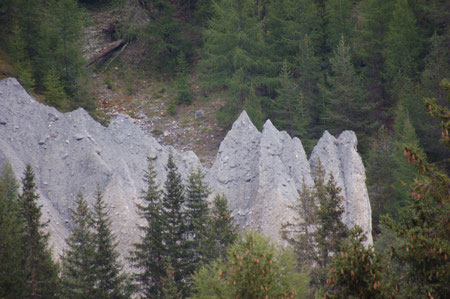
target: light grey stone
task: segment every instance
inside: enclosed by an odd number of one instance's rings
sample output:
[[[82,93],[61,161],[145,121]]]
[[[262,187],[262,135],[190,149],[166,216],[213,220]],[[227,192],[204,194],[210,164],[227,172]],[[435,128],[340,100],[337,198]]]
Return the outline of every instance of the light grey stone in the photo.
[[[44,220],[50,219],[49,230],[51,234],[51,240],[56,257],[62,252],[70,225],[70,209],[74,209],[76,195],[80,190],[92,206],[97,185],[104,194],[104,198],[111,210],[113,230],[118,238],[120,252],[124,258],[139,235],[138,225],[143,223],[136,212],[136,204],[141,202],[140,195],[144,184],[142,180],[149,156],[158,174],[157,181],[162,184],[166,176],[166,162],[171,151],[182,176],[186,179],[190,171],[202,166],[198,158],[192,151],[180,152],[170,146],[163,146],[140,129],[128,115],[118,114],[106,128],[95,121],[82,109],[63,114],[52,108],[36,102],[20,85],[15,79],[10,78],[0,81],[0,120],[5,121],[0,127],[0,167],[7,158],[11,163],[18,177],[22,176],[26,164],[30,163],[35,170]],[[312,186],[311,170],[320,160],[328,174],[333,174],[346,200],[344,220],[347,225],[360,225],[367,233],[371,242],[370,207],[366,190],[364,168],[356,149],[356,137],[353,132],[345,131],[337,140],[326,131],[314,149],[309,162],[299,139],[290,137],[287,133],[278,131],[269,120],[265,123],[262,133],[258,131],[244,111],[236,121],[221,144],[215,161],[211,169],[205,169],[207,182],[212,190],[211,199],[217,193],[224,193],[227,197],[237,223],[241,229],[256,229],[277,242],[282,243],[279,233],[282,222],[293,221],[295,216],[289,206],[296,202],[303,185]]]

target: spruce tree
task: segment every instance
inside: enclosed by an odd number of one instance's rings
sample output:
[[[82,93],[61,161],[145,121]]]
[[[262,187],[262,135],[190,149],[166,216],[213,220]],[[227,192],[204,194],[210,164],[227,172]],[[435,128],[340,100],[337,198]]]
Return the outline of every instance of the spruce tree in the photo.
[[[206,247],[209,216],[209,209],[207,199],[210,193],[207,185],[205,184],[204,179],[205,175],[199,167],[195,172],[193,171],[190,172],[186,186],[186,201],[185,208],[186,206],[187,233],[189,237],[189,246],[194,258],[190,263],[192,267],[187,270],[193,273],[201,262],[205,261],[206,257]]]
[[[185,296],[189,293],[188,282],[193,255],[189,248],[189,243],[187,239],[187,234],[188,230],[186,218],[185,207],[186,200],[184,187],[181,176],[174,162],[173,155],[170,152],[167,164],[167,177],[164,186],[165,186],[162,201],[162,210],[161,215],[164,220],[163,233],[165,254],[171,261],[174,271],[174,278],[178,288]]]
[[[417,69],[419,66],[419,56],[422,50],[422,42],[420,32],[415,23],[414,13],[409,5],[407,0],[396,0],[392,13],[392,17],[389,23],[389,29],[385,41],[385,47],[383,53],[385,61],[385,71],[387,79],[392,82],[391,92],[396,95],[404,89],[404,80],[417,78]]]
[[[161,192],[157,184],[156,179],[157,174],[149,157],[148,159],[148,167],[144,175],[144,181],[146,185],[146,189],[142,191],[141,199],[145,203],[137,205],[138,211],[140,215],[145,221],[145,225],[140,227],[143,234],[139,242],[134,244],[134,248],[131,252],[130,260],[133,266],[137,271],[134,277],[139,289],[146,298],[163,297],[163,290],[162,288],[163,280],[166,275],[166,270],[165,265],[167,252],[164,241],[165,219],[162,214]]]
[[[171,259],[169,258],[166,264],[167,264],[166,271],[166,275],[164,279],[163,280],[163,292],[164,296],[160,298],[169,299],[177,299],[182,298],[181,292],[178,289],[176,281],[175,283],[174,274],[174,269],[171,263]]]
[[[450,296],[450,288],[448,283],[450,276],[448,257],[450,250],[450,230],[448,224],[448,215],[450,215],[450,203],[448,199],[450,180],[446,172],[440,169],[438,165],[428,163],[418,147],[405,146],[403,152],[409,163],[415,165],[417,172],[422,175],[412,183],[411,202],[401,219],[396,221],[388,217],[384,219],[385,225],[404,241],[393,247],[391,253],[394,260],[402,264],[408,265],[407,272],[400,278],[405,286],[401,290],[401,295],[407,297],[446,298]],[[436,100],[426,99],[426,103],[431,115],[441,120],[442,124],[442,141],[448,148],[450,140],[448,133],[450,129],[450,113],[447,107],[438,106]],[[450,92],[450,83],[446,81],[444,86]]]
[[[351,60],[350,48],[346,44],[343,35],[330,61],[331,65],[331,72],[328,78],[328,87],[321,88],[323,95],[328,102],[326,121],[327,126],[334,134],[338,134],[345,130],[351,130],[355,131],[362,146],[367,146],[366,141],[367,135],[371,133],[374,123],[370,118],[369,112],[373,109],[373,104],[367,102],[361,79],[356,73]]]
[[[72,220],[73,224],[70,236],[66,239],[67,249],[63,251],[62,262],[62,272],[61,277],[63,284],[63,294],[65,298],[95,298],[97,295],[96,285],[97,287],[96,258],[96,246],[92,229],[92,216],[87,204],[81,192],[77,195],[76,204],[76,209],[72,211]]]
[[[326,285],[322,290],[326,298],[385,298],[390,297],[395,293],[391,284],[385,274],[389,271],[389,267],[384,261],[381,256],[374,251],[371,247],[367,248],[364,244],[366,237],[360,227],[355,227],[350,230],[350,235],[348,239],[344,241],[340,249],[340,252],[335,254],[329,268],[327,276]]]
[[[242,110],[245,101],[249,96],[252,87],[270,90],[274,88],[268,78],[266,70],[270,69],[269,62],[266,58],[266,53],[262,27],[255,9],[253,1],[247,0],[224,0],[214,4],[214,15],[204,33],[204,57],[202,64],[205,71],[202,77],[203,85],[209,89],[227,89],[227,103],[219,110],[217,117],[220,125],[224,127],[230,126]]]
[[[96,195],[96,202],[94,206],[93,221],[93,237],[95,248],[94,261],[96,284],[95,288],[96,298],[129,298],[131,295],[131,288],[126,276],[122,271],[122,265],[118,262],[119,255],[116,249],[117,245],[115,238],[111,230],[111,222],[106,205],[104,201],[103,195],[98,187]]]
[[[289,67],[286,61],[284,61],[281,71],[279,75],[280,88],[276,90],[279,95],[274,99],[273,114],[273,120],[276,127],[281,130],[285,130],[292,136],[298,136],[307,143],[309,124],[309,114],[307,110],[306,105],[301,93],[293,81]]]
[[[237,231],[233,222],[234,220],[231,214],[231,211],[228,207],[228,201],[224,194],[215,196],[211,210],[211,215],[209,219],[208,246],[209,246],[208,255],[208,260],[213,260],[217,258],[224,259],[226,254],[226,248],[236,240],[237,236]]]
[[[224,261],[218,260],[208,265],[202,267],[194,276],[194,295],[190,298],[296,298],[294,297],[304,298],[307,294],[308,277],[303,273],[298,273],[295,267],[294,255],[289,250],[282,251],[263,237],[253,232],[249,232],[239,238],[237,242],[228,247],[226,259]]]
[[[325,2],[326,30],[326,38],[327,44],[329,49],[335,49],[339,43],[342,36],[347,40],[351,40],[353,33],[354,24],[353,15],[353,5],[354,1],[348,0],[329,0]]]
[[[23,242],[24,258],[24,266],[26,286],[24,291],[25,297],[36,298],[42,298],[40,297],[51,298],[56,297],[58,293],[58,271],[56,266],[53,262],[50,249],[48,247],[48,242],[49,234],[44,232],[47,223],[41,223],[41,207],[37,202],[39,198],[32,167],[28,163],[22,181],[22,192],[19,197],[20,209],[20,213],[24,220],[24,238]]]
[[[23,260],[24,252],[22,247],[24,228],[24,221],[19,212],[18,193],[18,184],[11,166],[7,161],[1,171],[0,180],[0,298],[19,298],[24,296],[23,291],[26,284],[24,277]]]
[[[60,109],[65,107],[66,94],[58,74],[53,67],[44,78],[44,86],[46,90],[45,95],[47,104]]]

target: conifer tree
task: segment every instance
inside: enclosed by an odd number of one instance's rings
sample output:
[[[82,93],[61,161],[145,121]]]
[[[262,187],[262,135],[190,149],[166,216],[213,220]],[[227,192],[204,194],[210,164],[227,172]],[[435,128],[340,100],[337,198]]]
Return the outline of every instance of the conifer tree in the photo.
[[[48,241],[49,235],[43,231],[48,223],[41,223],[41,207],[37,202],[39,196],[37,193],[37,188],[35,183],[34,172],[28,163],[22,181],[22,192],[19,198],[21,215],[24,220],[24,238],[23,242],[24,258],[24,264],[26,287],[24,291],[25,297],[36,298],[44,297],[49,298],[57,297],[58,292],[58,271],[56,266],[53,262],[50,250],[48,247]]]
[[[291,251],[283,251],[276,247],[263,237],[255,233],[249,232],[243,236],[234,244],[228,247],[226,259],[223,261],[219,259],[209,265],[202,267],[194,276],[194,294],[192,298],[292,298],[298,297],[302,298],[306,297],[308,280],[307,275],[296,271],[294,257]]]
[[[390,207],[395,198],[395,194],[393,189],[394,173],[393,169],[394,161],[394,142],[393,138],[385,127],[381,126],[376,137],[373,142],[368,153],[367,164],[367,179],[366,183],[367,185],[372,212],[372,220],[373,230],[372,232],[375,236],[381,233],[380,226],[380,216],[388,213],[392,213],[393,211]]]
[[[179,289],[185,297],[189,292],[187,284],[190,272],[192,257],[192,253],[189,249],[189,243],[187,239],[187,232],[188,232],[185,209],[186,200],[184,187],[181,176],[174,162],[173,155],[170,152],[167,165],[167,178],[165,182],[165,188],[163,193],[162,206],[162,218],[164,219],[163,234],[166,257],[171,259],[171,263],[174,269],[174,279]]]
[[[278,95],[274,101],[273,113],[274,117],[273,119],[276,127],[281,130],[285,130],[292,136],[297,136],[302,138],[306,143],[307,141],[309,122],[309,114],[305,106],[305,102],[302,98],[302,94],[297,88],[292,79],[288,64],[284,61],[279,77],[280,87],[277,91]]]
[[[23,85],[25,89],[29,90],[33,90],[35,83],[33,76],[32,68],[30,60],[27,52],[26,51],[26,44],[23,38],[23,34],[21,29],[16,23],[12,29],[12,33],[11,40],[9,44],[9,51],[11,58],[12,56],[13,63],[19,82]]]
[[[450,232],[448,224],[448,216],[450,212],[450,203],[448,199],[450,180],[447,174],[436,165],[427,162],[420,149],[413,146],[404,146],[404,154],[408,162],[415,165],[420,177],[413,182],[411,195],[412,199],[405,213],[401,219],[396,221],[388,217],[384,219],[385,225],[404,241],[393,247],[391,253],[395,261],[408,265],[407,274],[401,277],[404,284],[401,295],[405,297],[411,297],[446,298],[450,296],[450,288],[448,284],[450,277],[448,257],[450,253]],[[425,102],[431,115],[441,120],[442,124],[442,141],[448,149],[450,143],[449,133],[450,127],[450,113],[447,107],[439,106],[435,99],[426,99]],[[450,92],[450,85],[449,81],[444,81],[442,86]]]
[[[44,78],[44,86],[46,90],[45,95],[47,103],[52,106],[60,109],[65,106],[66,94],[58,74],[53,67]]]
[[[163,297],[163,290],[162,288],[163,280],[166,275],[166,270],[165,265],[167,252],[165,246],[164,239],[165,219],[162,214],[161,192],[157,184],[156,179],[157,174],[149,157],[148,159],[148,167],[144,175],[144,181],[146,185],[146,189],[142,191],[141,199],[145,202],[143,205],[138,205],[137,207],[141,217],[145,220],[145,225],[140,227],[143,234],[139,242],[134,244],[134,250],[132,250],[130,260],[132,265],[138,270],[133,279],[137,282],[139,289],[146,298]]]
[[[197,266],[206,259],[206,247],[209,218],[209,209],[207,199],[210,193],[207,185],[205,184],[204,179],[205,175],[199,167],[195,172],[191,170],[186,187],[186,201],[185,208],[186,206],[187,233],[189,236],[189,246],[194,258],[191,262],[192,269],[187,269],[192,273],[196,270]]]
[[[353,1],[349,0],[329,0],[325,2],[325,12],[327,24],[326,29],[326,38],[327,44],[329,49],[335,49],[339,43],[342,36],[347,40],[351,40],[352,34],[353,34],[354,20],[352,19],[353,9]]]
[[[231,211],[228,207],[228,201],[224,194],[215,196],[211,210],[211,215],[209,219],[208,246],[209,244],[208,257],[209,260],[213,260],[217,258],[223,259],[226,254],[226,248],[236,240],[237,236],[236,228],[233,222],[234,220],[231,214]]]
[[[171,259],[169,258],[167,262],[166,272],[166,276],[163,280],[163,292],[164,296],[161,298],[168,299],[177,299],[182,298],[181,292],[178,290],[177,285],[174,278],[174,269],[171,263]]]
[[[369,111],[373,108],[373,104],[366,101],[365,94],[362,84],[361,78],[357,75],[351,62],[350,48],[346,44],[343,35],[330,61],[332,71],[328,78],[329,87],[322,88],[323,95],[329,102],[327,109],[326,120],[327,127],[331,129],[334,134],[338,134],[345,130],[354,130],[356,133],[361,144],[366,145],[366,138],[373,128],[374,124],[370,119]]]
[[[93,221],[93,229],[94,233],[93,237],[95,248],[94,261],[96,284],[95,288],[96,298],[129,298],[131,295],[131,287],[125,274],[122,273],[122,265],[118,262],[119,255],[116,249],[117,245],[115,238],[111,230],[111,221],[100,189],[97,189],[96,198],[96,202],[94,206]]]
[[[77,195],[76,204],[76,209],[72,211],[72,218],[73,226],[71,229],[71,235],[66,239],[67,249],[63,252],[62,261],[62,272],[61,276],[63,284],[63,293],[65,298],[94,298],[97,294],[96,286],[97,282],[96,263],[96,248],[94,240],[94,236],[92,230],[92,216],[87,204],[81,192]]]
[[[265,57],[265,46],[262,27],[257,15],[253,1],[247,0],[225,0],[214,3],[214,15],[204,33],[204,58],[202,62],[205,72],[202,78],[204,87],[211,89],[226,89],[228,98],[227,102],[218,113],[217,117],[220,125],[224,127],[230,126],[242,110],[245,101],[249,95],[253,85],[257,88],[265,87],[269,90],[275,88],[268,79],[266,71],[269,67],[269,62]]]
[[[183,104],[188,105],[192,103],[193,97],[188,85],[188,74],[187,65],[184,52],[180,52],[177,57],[177,64],[176,85],[177,93],[175,101],[178,105]]]
[[[311,41],[312,46],[315,54],[323,59],[326,52],[325,33],[325,8],[324,1],[306,0],[299,0],[300,8],[300,13],[301,31],[304,36],[308,35]]]
[[[311,284],[313,288],[319,288],[325,283],[327,268],[331,262],[332,256],[338,252],[342,241],[347,235],[347,229],[342,220],[343,209],[342,204],[343,198],[339,194],[341,190],[336,185],[332,176],[326,182],[325,177],[325,173],[320,162],[315,168],[315,172],[314,185],[312,189],[304,184],[300,195],[298,204],[292,207],[298,214],[302,221],[298,223],[283,223],[281,233],[282,237],[288,241],[294,246],[294,250],[299,254],[298,257],[300,266],[307,266],[312,269],[311,273],[312,277]]]
[[[19,298],[24,296],[23,292],[25,285],[23,264],[23,260],[24,253],[22,249],[24,222],[19,212],[18,195],[18,184],[11,166],[7,161],[1,171],[0,180],[0,298]]]
[[[340,252],[333,256],[333,260],[329,268],[326,285],[323,289],[326,298],[386,298],[394,294],[392,286],[385,276],[389,268],[382,259],[371,247],[367,248],[364,244],[366,237],[360,227],[355,227],[350,230],[350,235],[348,239],[343,242]]]
[[[255,88],[253,85],[250,89],[248,96],[245,98],[243,108],[245,110],[255,126],[259,129],[261,129],[263,125],[265,119],[265,115],[262,110],[262,102],[261,98],[256,95]]]
[[[385,68],[387,79],[394,83],[391,91],[395,95],[404,89],[404,80],[417,78],[417,69],[419,65],[418,57],[422,50],[422,42],[420,32],[415,23],[414,13],[409,5],[407,0],[396,0],[393,10],[391,20],[389,23],[389,30],[386,36],[385,47],[383,53],[385,61]]]

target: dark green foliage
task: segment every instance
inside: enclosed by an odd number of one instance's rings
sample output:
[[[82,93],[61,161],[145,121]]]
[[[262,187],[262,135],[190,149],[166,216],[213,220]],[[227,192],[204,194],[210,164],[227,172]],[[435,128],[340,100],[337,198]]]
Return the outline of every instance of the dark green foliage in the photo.
[[[94,233],[93,238],[95,247],[95,251],[93,263],[95,270],[96,280],[95,293],[95,297],[104,299],[113,298],[130,298],[132,292],[128,277],[122,273],[122,267],[118,261],[119,255],[116,250],[117,244],[114,236],[111,230],[111,222],[106,205],[101,192],[98,188],[96,196],[96,202],[94,206],[93,221],[93,229]]]
[[[172,153],[170,153],[167,165],[167,178],[165,182],[165,188],[162,199],[162,209],[161,214],[164,221],[163,232],[165,255],[169,258],[174,269],[174,279],[178,288],[185,296],[189,293],[187,277],[191,274],[190,270],[192,266],[191,262],[193,258],[193,254],[189,249],[189,243],[186,237],[188,231],[186,215],[184,208],[186,201],[184,186],[182,182],[181,176],[174,162]]]
[[[60,109],[65,106],[66,94],[61,83],[59,76],[53,67],[47,74],[44,79],[44,86],[46,90],[45,95],[47,103],[52,106]]]
[[[299,219],[303,220],[299,223],[283,223],[281,233],[282,237],[292,244],[298,256],[298,261],[300,266],[306,266],[311,269],[312,279],[311,283],[314,288],[320,288],[325,282],[327,269],[332,259],[332,256],[338,252],[342,241],[347,235],[347,228],[342,222],[341,218],[344,211],[342,205],[343,197],[339,195],[341,189],[336,186],[332,175],[325,184],[325,174],[320,163],[316,167],[315,172],[314,187],[308,186],[304,183],[297,205],[291,207],[298,213]]]
[[[344,242],[339,252],[333,257],[333,261],[329,268],[327,282],[327,286],[323,288],[326,298],[387,298],[392,292],[392,288],[385,278],[385,272],[389,272],[389,267],[385,264],[379,255],[375,253],[372,247],[366,247],[364,243],[366,239],[360,226],[351,229],[349,238]]]
[[[141,217],[146,221],[145,225],[140,227],[143,234],[139,243],[134,244],[134,250],[132,250],[130,260],[133,266],[138,270],[133,279],[137,282],[140,291],[148,298],[157,297],[162,297],[163,293],[162,285],[164,277],[166,276],[166,267],[165,262],[167,253],[165,249],[164,236],[165,219],[162,215],[161,192],[156,182],[156,173],[150,159],[148,159],[148,168],[145,173],[144,180],[147,189],[143,191],[141,197],[145,204],[137,206]]]
[[[374,123],[370,120],[370,116],[369,112],[374,108],[373,104],[367,102],[361,79],[356,73],[351,62],[350,48],[345,43],[343,35],[330,61],[331,67],[331,72],[328,78],[328,86],[322,89],[323,95],[328,103],[326,118],[326,122],[327,126],[333,134],[339,134],[345,130],[352,130],[356,132],[359,140],[363,147],[367,146],[366,141],[367,136],[373,128]]]
[[[211,209],[211,215],[209,219],[208,243],[207,244],[209,249],[207,255],[208,260],[221,259],[225,258],[226,252],[226,248],[236,240],[237,236],[236,228],[233,222],[233,218],[231,215],[231,211],[228,207],[228,203],[225,195],[216,195],[214,199],[212,208]]]
[[[255,86],[251,87],[247,98],[245,98],[243,108],[247,113],[249,117],[252,121],[255,126],[259,129],[261,129],[265,120],[265,116],[262,110],[262,104],[261,97],[257,97],[255,90]]]
[[[34,173],[29,163],[26,168],[22,182],[22,192],[19,197],[20,209],[20,213],[24,220],[24,238],[23,242],[24,258],[24,276],[26,283],[24,291],[25,297],[36,298],[42,297],[49,298],[54,298],[58,293],[59,282],[57,266],[53,263],[51,253],[48,247],[48,241],[49,235],[43,231],[48,223],[41,223],[41,206],[38,205],[37,201],[39,197],[34,179]]]
[[[258,17],[255,13],[253,1],[247,0],[242,1],[232,0],[227,0],[214,3],[214,15],[204,33],[205,40],[203,65],[205,71],[202,78],[205,86],[210,89],[222,89],[227,90],[227,102],[218,113],[219,126],[229,127],[242,110],[245,101],[249,96],[252,88],[261,88],[268,82],[266,71],[268,67],[265,58],[265,46],[263,35],[262,24],[258,22]],[[261,109],[256,107],[255,111]]]
[[[294,83],[286,60],[283,64],[279,77],[280,84],[280,88],[276,90],[278,95],[274,100],[273,111],[274,123],[277,129],[287,131],[292,136],[302,137],[302,140],[307,141],[309,122],[309,114],[306,108],[305,101],[302,96],[302,94]]]
[[[11,166],[7,161],[1,172],[0,179],[0,298],[19,298],[24,296],[23,292],[25,285],[23,263],[24,252],[22,249],[24,226],[23,219],[19,213],[18,192],[18,184]]]
[[[169,257],[167,264],[165,277],[163,280],[163,297],[160,298],[169,299],[177,299],[182,298],[181,292],[178,290],[177,285],[174,278],[174,270]]]
[[[404,154],[409,163],[414,164],[421,175],[412,185],[412,199],[400,222],[388,217],[384,219],[385,225],[404,241],[392,248],[393,259],[401,264],[408,264],[408,271],[400,277],[404,287],[401,291],[403,296],[414,296],[440,298],[446,298],[450,296],[450,289],[448,283],[450,276],[448,257],[450,250],[450,232],[448,224],[448,215],[450,215],[450,203],[448,199],[450,180],[447,174],[439,169],[436,165],[427,162],[419,148],[407,145],[404,149]],[[450,144],[448,134],[450,114],[448,108],[439,106],[435,100],[425,100],[431,115],[441,120],[443,124],[443,135],[446,146]],[[450,89],[448,82],[446,88]]]
[[[373,234],[377,236],[380,232],[379,224],[381,215],[395,213],[395,194],[393,189],[394,173],[393,161],[394,157],[394,139],[383,125],[378,131],[377,136],[372,143],[369,151],[366,165],[367,175],[367,185],[372,212],[372,216]]]
[[[325,14],[327,23],[326,24],[327,45],[329,49],[335,49],[339,43],[342,36],[347,40],[350,40],[352,35],[354,26],[353,13],[353,5],[354,1],[350,0],[329,0],[325,2]]]
[[[192,273],[197,269],[199,265],[207,259],[208,226],[209,222],[209,208],[207,199],[210,193],[208,187],[204,181],[204,174],[199,167],[195,172],[192,171],[189,176],[186,187],[186,201],[185,205],[186,209],[187,231],[190,249],[193,255],[193,259],[190,263],[191,269],[187,270]]]
[[[308,278],[306,274],[297,272],[295,266],[295,262],[293,254],[287,250],[283,251],[273,245],[265,238],[255,233],[246,233],[234,244],[228,247],[226,259],[224,261],[220,259],[208,265],[201,268],[194,276],[194,287],[195,293],[192,298],[292,298],[296,297],[303,298],[307,295],[307,288]]]
[[[176,89],[177,93],[176,97],[175,102],[180,105],[181,104],[190,105],[193,99],[193,96],[189,88],[188,81],[189,80],[188,73],[187,65],[184,53],[180,52],[177,57],[177,77],[175,85],[176,85]]]
[[[62,271],[63,293],[65,298],[92,298],[97,295],[96,288],[97,267],[96,266],[96,246],[92,230],[92,216],[87,204],[81,193],[78,193],[76,203],[76,209],[72,211],[72,218],[73,226],[71,229],[71,235],[66,239],[67,247],[62,256]]]
[[[422,49],[422,38],[420,32],[415,23],[414,13],[409,5],[407,0],[396,0],[392,13],[392,17],[389,23],[389,29],[386,35],[385,44],[385,48],[383,52],[385,61],[385,70],[387,79],[393,83],[393,88],[392,92],[396,94],[403,89],[404,80],[417,78],[419,63],[418,59]]]

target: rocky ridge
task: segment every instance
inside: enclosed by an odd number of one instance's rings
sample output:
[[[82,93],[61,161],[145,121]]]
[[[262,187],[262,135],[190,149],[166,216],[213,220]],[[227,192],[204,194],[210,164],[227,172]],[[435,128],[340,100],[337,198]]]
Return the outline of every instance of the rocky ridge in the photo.
[[[177,165],[184,178],[192,168],[203,167],[193,151],[180,152],[169,146],[161,146],[155,138],[146,134],[126,115],[118,115],[107,128],[94,121],[83,109],[63,114],[34,100],[15,79],[10,78],[0,81],[0,166],[9,159],[18,177],[22,175],[26,164],[30,163],[35,170],[44,219],[51,219],[49,227],[56,256],[62,252],[70,226],[70,209],[74,207],[75,195],[81,190],[90,204],[94,202],[94,194],[97,187],[101,189],[110,208],[113,221],[113,230],[119,240],[119,251],[126,257],[130,244],[137,240],[139,219],[134,205],[139,202],[140,190],[144,187],[142,180],[147,156],[152,159],[158,174],[158,180],[161,184],[165,180],[167,157],[172,150]],[[345,223],[349,225],[357,224],[363,227],[371,241],[371,221],[370,206],[366,187],[364,166],[356,150],[357,141],[354,132],[345,131],[336,139],[326,131],[314,149],[309,162],[299,138],[292,138],[285,132],[278,131],[269,120],[264,126],[263,131],[259,133],[244,111],[221,144],[215,161],[211,169],[205,169],[207,182],[214,194],[225,192],[237,222],[242,229],[253,228],[280,242],[279,231],[282,222],[294,220],[294,215],[288,206],[296,203],[303,179],[308,186],[312,185],[311,169],[320,160],[326,172],[333,174],[345,198]]]

